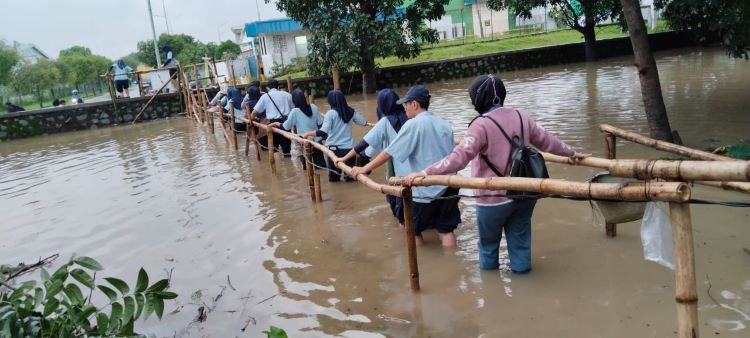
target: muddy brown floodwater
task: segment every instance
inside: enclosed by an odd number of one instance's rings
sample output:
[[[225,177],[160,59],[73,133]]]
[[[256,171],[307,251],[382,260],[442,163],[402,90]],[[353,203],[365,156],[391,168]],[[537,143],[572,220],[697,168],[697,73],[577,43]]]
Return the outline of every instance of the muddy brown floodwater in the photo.
[[[306,178],[297,162],[279,161],[277,175],[272,175],[264,153],[263,163],[237,154],[220,139],[185,118],[57,135],[0,143],[0,255],[3,263],[30,262],[52,253],[91,255],[107,268],[102,275],[120,276],[132,283],[141,265],[155,278],[164,278],[171,269],[173,290],[181,296],[167,303],[163,321],[138,322],[139,331],[169,337],[257,337],[271,325],[282,327],[294,337],[342,336],[356,337],[671,337],[676,327],[673,271],[644,260],[637,222],[620,225],[618,238],[605,238],[603,226],[593,215],[587,202],[545,199],[538,204],[533,220],[533,273],[519,277],[508,272],[506,255],[501,271],[478,271],[473,201],[461,200],[464,222],[458,229],[459,248],[454,251],[443,250],[433,236],[418,250],[422,292],[410,293],[405,242],[381,195],[354,183],[322,184],[324,202],[317,208],[310,201]],[[499,74],[508,86],[507,106],[528,108],[539,123],[578,149],[604,156],[604,142],[596,126],[606,123],[647,134],[637,76],[629,58],[614,58],[588,65],[575,64]],[[750,62],[727,58],[721,49],[683,49],[656,55],[671,122],[688,145],[701,146],[747,138],[750,127]],[[695,237],[700,326],[703,336],[750,337],[750,255],[750,209],[696,205],[692,207]],[[459,137],[473,116],[465,90],[471,78],[430,84],[433,96],[432,110],[452,122]],[[583,181],[593,174],[592,170],[550,165],[552,177]],[[695,186],[693,196],[710,199],[747,200],[748,196]],[[617,151],[620,158],[665,156],[621,141]],[[374,117],[374,96],[352,95],[349,102],[372,121]],[[212,308],[205,322],[194,323],[199,305]],[[382,181],[382,171],[372,175]]]

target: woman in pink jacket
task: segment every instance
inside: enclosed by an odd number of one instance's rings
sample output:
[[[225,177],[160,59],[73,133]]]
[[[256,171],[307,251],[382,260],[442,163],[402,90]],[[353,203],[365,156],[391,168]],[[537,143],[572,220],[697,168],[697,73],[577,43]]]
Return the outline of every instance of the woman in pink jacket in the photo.
[[[506,91],[503,82],[493,75],[482,75],[473,81],[469,89],[469,95],[474,108],[480,115],[471,122],[461,142],[450,154],[421,172],[410,174],[404,182],[409,186],[415,177],[454,173],[464,168],[468,163],[472,161],[472,177],[494,177],[496,172],[507,174],[510,155],[514,147],[503,134],[499,127],[512,139],[524,137],[523,142],[544,151],[563,156],[581,158],[590,155],[577,153],[569,146],[536,124],[526,112],[512,108],[503,107]],[[488,270],[499,269],[499,246],[504,230],[508,247],[511,270],[515,273],[528,273],[531,269],[531,219],[536,199],[514,200],[504,197],[489,197],[493,195],[504,195],[506,191],[499,191],[476,189],[475,193],[478,197],[476,201],[480,269]]]

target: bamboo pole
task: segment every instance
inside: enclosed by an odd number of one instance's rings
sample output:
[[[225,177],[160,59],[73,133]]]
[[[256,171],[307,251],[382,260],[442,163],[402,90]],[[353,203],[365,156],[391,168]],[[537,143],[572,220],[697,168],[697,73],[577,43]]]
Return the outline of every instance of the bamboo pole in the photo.
[[[607,148],[607,159],[616,159],[616,137],[609,133],[605,133],[605,140]],[[605,233],[607,237],[616,237],[617,233],[617,223],[605,223]]]
[[[138,71],[136,74],[136,79],[138,84],[139,92],[139,97],[143,97],[144,96],[142,80],[140,71],[139,73]]]
[[[545,160],[549,162],[576,165],[581,165],[608,170],[612,175],[622,177],[631,177],[645,180],[658,178],[674,180],[695,181],[750,181],[750,162],[744,161],[680,161],[640,159],[636,160],[611,160],[593,157],[588,157],[577,161],[568,157],[560,156],[547,153],[543,153]]]
[[[164,88],[171,82],[167,81],[162,86],[147,102],[142,108],[137,115],[136,115],[131,124],[135,124],[139,117]],[[174,73],[170,78],[170,80],[174,78],[177,73]],[[182,106],[182,101],[181,103],[181,108]]]
[[[678,322],[677,337],[682,338],[689,338],[698,337],[699,331],[697,308],[697,296],[695,270],[694,247],[690,208],[689,204],[679,203],[670,203],[670,217],[672,225],[672,234],[674,246],[675,278],[676,287],[675,288],[677,307]]]
[[[229,108],[230,106],[229,113],[229,122],[230,126],[229,130],[231,131],[232,135],[232,145],[236,152],[237,150],[238,152],[238,147],[237,134],[235,128],[235,113],[234,102],[230,100],[229,103]]]
[[[415,186],[445,185],[457,188],[467,188],[493,190],[511,190],[541,193],[545,195],[562,196],[577,198],[604,200],[635,201],[647,201],[686,202],[690,197],[690,188],[685,182],[635,182],[623,184],[619,183],[597,183],[568,181],[557,179],[548,179],[509,177],[480,177],[442,176],[417,177],[411,184]],[[398,185],[402,183],[402,177],[393,177],[389,180],[389,184]]]
[[[410,282],[411,291],[415,292],[420,290],[418,266],[416,246],[415,230],[413,222],[412,197],[411,187],[403,190],[402,198],[403,200],[405,235],[407,247]]]
[[[340,76],[339,72],[338,65],[333,65],[332,70],[332,75],[333,85],[335,90],[340,90]]]
[[[268,147],[269,161],[272,171],[273,174],[276,174],[276,169],[274,153],[275,148],[274,145],[274,128],[266,128],[267,132],[267,141]]]
[[[291,93],[293,90],[293,84],[291,76],[287,76],[287,88],[289,93]]]
[[[309,187],[311,195],[312,200],[315,201],[316,199],[314,179],[314,169],[313,165],[314,161],[313,148],[309,142],[305,142],[303,146],[304,151],[304,155],[306,163],[306,170],[308,178]]]
[[[315,199],[316,203],[321,203],[322,201],[322,195],[321,182],[321,178],[320,174],[315,174],[314,177],[314,181]]]
[[[639,144],[647,146],[652,148],[695,159],[717,161],[735,161],[735,159],[728,157],[686,147],[663,141],[657,140],[632,132],[617,128],[607,124],[600,124],[600,131]]]

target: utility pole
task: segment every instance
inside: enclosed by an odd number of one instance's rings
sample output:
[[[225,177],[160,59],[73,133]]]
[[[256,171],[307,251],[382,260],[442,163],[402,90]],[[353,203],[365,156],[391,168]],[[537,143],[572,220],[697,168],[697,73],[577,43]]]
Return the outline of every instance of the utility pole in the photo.
[[[167,16],[167,14],[165,6],[165,0],[162,0],[163,12],[164,15],[165,23],[167,30],[167,34],[170,35],[171,35],[171,33],[169,27]]]
[[[149,17],[151,25],[153,38],[153,42],[156,59],[157,63],[157,67],[161,66],[161,62],[157,39],[155,31],[155,29],[151,4],[151,0],[147,0],[148,7],[149,13]]]
[[[256,6],[257,15],[258,19],[256,20],[260,21],[261,20],[259,7],[258,0],[255,0]]]

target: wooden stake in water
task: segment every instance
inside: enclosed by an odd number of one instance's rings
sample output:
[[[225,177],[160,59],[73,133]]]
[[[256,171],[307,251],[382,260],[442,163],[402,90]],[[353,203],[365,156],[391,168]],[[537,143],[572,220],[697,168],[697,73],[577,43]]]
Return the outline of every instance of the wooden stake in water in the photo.
[[[616,137],[610,133],[605,133],[605,140],[607,147],[607,159],[616,159]],[[617,223],[605,223],[606,233],[606,237],[616,237],[617,233]]]
[[[410,282],[410,287],[413,292],[419,291],[420,289],[418,266],[416,247],[415,231],[413,222],[412,201],[412,193],[410,187],[405,187],[402,193],[402,197],[404,212],[404,216],[405,234],[408,254]]]
[[[229,128],[232,135],[232,145],[237,152],[238,148],[238,144],[235,127],[235,112],[234,103],[235,102],[231,101],[229,103],[230,107],[229,112],[230,117],[229,118],[230,128]]]
[[[678,325],[677,338],[694,338],[699,336],[697,308],[697,299],[695,269],[694,246],[690,207],[688,203],[669,203],[670,213],[670,218],[672,225],[672,234],[674,247],[675,281],[676,285],[675,289],[677,306],[677,321]]]
[[[304,155],[306,163],[306,168],[308,179],[309,187],[311,195],[311,198],[314,202],[316,199],[314,179],[313,154],[313,150],[312,146],[309,142],[305,142],[303,146],[304,150]]]
[[[267,128],[267,136],[269,159],[270,164],[272,171],[273,174],[276,174],[276,168],[274,154],[274,141],[273,143],[274,135],[273,128],[268,127],[270,128]]]
[[[332,69],[332,73],[333,85],[335,90],[340,90],[340,77],[339,70],[337,65],[333,65]]]
[[[287,88],[289,93],[291,93],[293,90],[293,84],[291,76],[287,76]]]
[[[322,195],[321,182],[320,184],[321,179],[320,174],[315,174],[314,177],[315,200],[318,203],[322,202]]]

